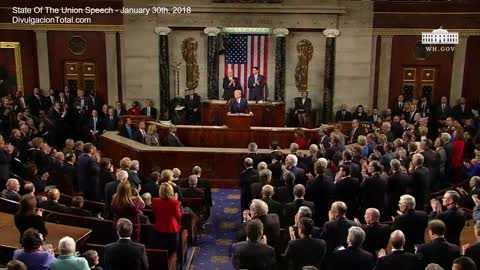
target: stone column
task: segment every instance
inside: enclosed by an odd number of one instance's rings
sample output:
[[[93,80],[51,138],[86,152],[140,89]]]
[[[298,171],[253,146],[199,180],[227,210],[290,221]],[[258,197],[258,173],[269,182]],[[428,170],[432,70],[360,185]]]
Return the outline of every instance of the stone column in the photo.
[[[276,35],[275,73],[275,80],[274,97],[275,101],[285,101],[285,70],[286,66],[285,62],[286,56],[286,36],[289,32],[289,30],[285,28],[277,28],[273,30],[273,34]]]
[[[107,79],[108,99],[108,104],[115,104],[116,101],[119,100],[118,95],[118,74],[117,55],[116,32],[105,32],[106,50]]]
[[[220,33],[220,29],[215,27],[208,27],[204,29],[204,33],[208,36],[207,61],[207,74],[208,79],[207,84],[207,93],[208,99],[219,99],[219,66],[218,43],[218,34]]]
[[[327,29],[322,32],[326,37],[325,59],[324,78],[324,95],[322,113],[322,122],[326,124],[332,120],[333,116],[333,107],[334,89],[335,67],[335,59],[336,41],[336,37],[340,35],[339,30],[335,29]]]
[[[170,91],[169,68],[169,58],[168,39],[168,35],[171,31],[171,29],[167,27],[155,27],[155,33],[159,35],[159,75],[160,81],[159,85],[160,95],[160,104],[159,102],[160,110],[160,120],[168,120],[168,110],[170,99]]]
[[[39,88],[44,90],[43,93],[47,95],[50,88],[50,76],[48,48],[47,31],[43,30],[35,30],[36,42],[38,62]],[[58,90],[64,90],[62,89],[55,89]],[[33,89],[28,89],[30,91]]]
[[[380,47],[381,47],[379,63],[378,89],[377,108],[381,110],[387,109],[389,106],[390,81],[391,60],[392,52],[392,42],[393,36],[389,35],[381,35]]]
[[[454,53],[452,71],[451,82],[450,95],[449,99],[452,106],[456,104],[457,100],[462,96],[463,86],[464,70],[465,62],[467,47],[468,36],[463,35],[459,33],[459,44],[455,45],[455,49]],[[468,102],[474,102],[469,100]]]

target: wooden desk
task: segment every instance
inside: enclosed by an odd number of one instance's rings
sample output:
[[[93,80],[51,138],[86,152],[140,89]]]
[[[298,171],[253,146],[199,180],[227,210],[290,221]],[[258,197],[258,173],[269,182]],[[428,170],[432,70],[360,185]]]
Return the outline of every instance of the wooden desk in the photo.
[[[288,148],[295,138],[294,133],[297,128],[258,127],[250,127],[250,129],[232,129],[225,126],[203,126],[181,125],[177,125],[177,134],[185,146],[194,147],[207,147],[230,148],[242,148],[246,149],[249,143],[253,142],[257,143],[258,147],[268,149],[273,140],[277,140],[281,148]],[[147,122],[148,125],[152,124],[157,125],[160,138],[165,138],[168,134],[169,125],[156,122]],[[307,139],[309,139],[317,135],[320,128],[314,129],[303,129]]]
[[[55,249],[56,254],[58,252],[58,244],[60,239],[66,236],[69,236],[76,240],[78,246],[77,249],[85,243],[89,236],[92,230],[83,228],[69,226],[52,223],[46,223],[47,231],[48,229],[47,243],[52,244]],[[6,213],[0,212],[0,230],[2,237],[0,237],[0,245],[2,246],[16,248],[21,248],[19,241],[20,235],[14,223],[14,216]]]
[[[100,138],[100,145],[103,155],[112,159],[113,164],[117,164],[122,158],[127,156],[140,162],[140,170],[143,175],[148,175],[154,166],[158,166],[163,169],[179,168],[183,172],[181,177],[188,177],[191,171],[193,166],[197,165],[202,168],[202,175],[213,182],[214,187],[225,187],[232,188],[239,187],[239,176],[243,168],[242,166],[243,158],[248,152],[246,146],[241,148],[217,148],[195,147],[158,147],[148,146],[138,142],[117,135],[117,132],[105,132]],[[256,153],[264,155],[268,155],[272,152],[267,149],[259,149]],[[288,150],[283,150],[284,153],[288,153]],[[308,153],[305,150],[301,152]]]
[[[271,127],[284,127],[286,115],[285,107],[285,103],[281,102],[276,102],[256,103],[253,101],[249,101],[249,106],[254,115],[252,123],[252,126]],[[202,101],[201,108],[202,125],[223,125],[225,120],[225,116],[228,111],[229,105],[228,107],[227,101],[219,100],[212,100],[203,102]]]

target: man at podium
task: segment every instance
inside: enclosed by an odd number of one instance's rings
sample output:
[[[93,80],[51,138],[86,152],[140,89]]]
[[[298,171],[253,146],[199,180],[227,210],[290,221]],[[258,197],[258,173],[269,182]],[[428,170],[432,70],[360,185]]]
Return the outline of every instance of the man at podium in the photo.
[[[229,104],[230,104],[229,113],[230,114],[242,113],[246,113],[253,114],[250,109],[246,98],[242,98],[242,91],[240,90],[235,90],[234,94],[234,98],[230,99]]]

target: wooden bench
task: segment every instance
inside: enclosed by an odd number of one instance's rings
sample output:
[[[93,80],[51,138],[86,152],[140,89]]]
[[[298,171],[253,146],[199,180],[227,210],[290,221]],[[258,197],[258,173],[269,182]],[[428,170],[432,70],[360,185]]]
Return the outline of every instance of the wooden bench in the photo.
[[[103,213],[104,209],[104,203],[88,200],[84,200],[84,203],[83,208],[90,211],[94,214]],[[67,195],[62,193],[59,200],[59,203],[64,204],[68,206],[71,206],[71,202],[74,196]]]

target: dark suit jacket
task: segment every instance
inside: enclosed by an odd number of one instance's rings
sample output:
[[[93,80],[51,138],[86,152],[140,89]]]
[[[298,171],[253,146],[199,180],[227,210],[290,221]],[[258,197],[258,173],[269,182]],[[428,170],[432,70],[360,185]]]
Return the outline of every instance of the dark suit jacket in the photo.
[[[159,197],[159,184],[150,180],[146,183],[142,185],[141,190],[141,192],[142,194],[148,192],[152,195],[153,198],[155,198]]]
[[[436,107],[435,112],[435,119],[438,120],[444,120],[448,117],[452,115],[452,111],[449,105],[447,103],[444,110],[442,110],[442,104],[440,104]]]
[[[301,206],[307,206],[315,215],[315,205],[313,202],[302,199],[297,199],[293,201],[293,202],[285,204],[284,209],[284,217],[285,221],[282,225],[289,226],[294,225],[295,223],[295,216]]]
[[[234,244],[232,247],[232,262],[235,270],[243,269],[254,270],[270,270],[274,269],[275,263],[275,252],[273,248],[267,245],[258,242],[246,241],[245,241]]]
[[[264,229],[264,234],[267,239],[267,243],[269,246],[274,248],[277,253],[277,255],[280,250],[280,223],[278,215],[274,214],[269,214],[257,217],[257,219],[261,221],[263,225]],[[243,222],[239,237],[239,240],[242,241],[246,240],[246,226],[247,222]]]
[[[86,113],[89,112],[93,109],[93,104],[89,96],[84,96],[84,103],[82,108],[81,103],[82,98],[81,98],[77,96],[74,100],[74,104],[73,104],[75,111],[82,113]]]
[[[417,252],[422,264],[422,267],[426,267],[430,263],[435,263],[439,265],[444,269],[452,269],[453,260],[460,256],[460,248],[457,246],[448,242],[445,238],[438,238],[428,243],[419,246]]]
[[[262,97],[263,95],[264,97],[263,90],[265,86],[265,80],[263,75],[258,74],[257,76],[258,78],[258,83],[259,83],[256,87],[255,84],[255,79],[254,75],[250,75],[248,78],[248,87],[251,94],[253,92],[251,91],[256,91],[258,96],[259,93]]]
[[[375,118],[373,114],[371,116],[370,114],[367,118],[367,121],[373,123],[375,123],[378,118],[381,118],[381,116],[377,114]]]
[[[473,245],[466,249],[465,254],[465,256],[472,258],[477,266],[480,266],[480,243],[477,242],[477,243]]]
[[[294,106],[294,111],[296,111],[296,113],[303,113],[310,114],[312,109],[312,102],[310,98],[306,98],[304,103],[302,103],[302,97],[296,97],[295,99],[294,97],[295,108]]]
[[[364,250],[359,248],[348,247],[344,250],[339,250],[333,253],[329,265],[329,269],[334,270],[370,270],[374,268],[375,262],[375,256],[368,252]]]
[[[96,134],[101,135],[103,132],[104,128],[104,124],[101,118],[99,117],[97,117],[96,130],[99,132]],[[90,117],[90,118],[87,123],[87,131],[86,129],[87,134],[90,134],[90,130],[94,131],[94,124],[93,117]]]
[[[391,230],[389,225],[376,222],[365,226],[363,228],[366,234],[365,242],[364,240],[363,244],[363,248],[367,251],[371,253],[376,255],[379,250],[387,247],[389,241],[390,235]]]
[[[114,182],[107,183],[105,187],[104,213],[104,217],[110,220],[113,214],[111,208],[112,197],[116,192],[117,186],[118,188],[119,181],[112,181]],[[152,196],[153,198],[153,193]]]
[[[242,211],[246,209],[248,209],[248,205],[250,196],[250,180],[252,176],[256,174],[256,170],[252,168],[248,168],[243,171],[240,175],[240,179],[241,199],[241,205]]]
[[[65,205],[49,200],[45,200],[47,201],[43,201],[38,204],[38,207],[41,208],[52,211],[56,212],[63,213],[67,212],[67,208]]]
[[[445,211],[438,213],[433,211],[430,215],[430,219],[438,219],[442,220],[445,224],[447,229],[445,236],[447,241],[460,247],[460,235],[465,225],[465,214],[462,209],[456,208],[450,208]]]
[[[77,167],[78,179],[80,190],[85,193],[89,192],[95,194],[97,186],[96,184],[98,181],[100,169],[98,162],[85,153],[79,156],[77,160],[78,160]],[[89,199],[94,199],[92,198],[86,198]]]
[[[44,101],[42,96],[40,94],[38,98],[33,95],[28,99],[28,104],[30,111],[33,115],[38,115],[39,110],[43,109],[44,107]]]
[[[273,198],[262,198],[263,201],[267,203],[269,211],[268,212],[272,214],[276,214],[279,216],[280,220],[282,220],[283,214],[283,207],[281,203],[272,199]]]
[[[186,111],[186,118],[189,123],[196,123],[200,121],[200,112],[201,98],[198,94],[194,93],[192,101],[190,98],[190,95],[186,95],[184,98]],[[197,111],[193,110],[197,109]]]
[[[401,195],[407,194],[408,188],[410,185],[411,179],[409,175],[398,172],[395,172],[387,178],[387,193],[386,191],[387,199],[387,203],[388,213],[387,211],[388,216],[396,216],[396,212],[398,209],[398,203]]]
[[[272,182],[273,186],[278,187],[284,185],[279,182],[279,181],[281,178],[283,171],[282,172],[282,167],[283,163],[281,162],[275,162],[277,163],[270,164],[268,165],[268,169],[271,170],[272,174]]]
[[[397,116],[395,115],[402,117],[404,113],[405,106],[405,102],[403,102],[402,106],[397,102],[396,102],[392,110],[392,112],[393,116]]]
[[[104,105],[104,103],[103,99],[99,96],[94,96],[90,95],[89,97],[91,101],[93,108],[91,109],[96,109],[99,114],[102,110],[102,106]]]
[[[233,78],[235,86],[230,86],[230,81],[228,77],[224,77],[223,82],[223,88],[224,90],[223,95],[223,99],[225,100],[229,100],[234,97],[234,91],[237,90],[242,90],[242,88],[241,83],[240,83],[238,78],[234,77]]]
[[[165,137],[162,143],[165,146],[171,146],[182,147],[184,146],[182,142],[180,140],[177,134],[175,136],[170,133],[169,133],[167,137]]]
[[[93,216],[91,212],[91,211],[85,209],[69,207],[68,209],[67,207],[66,213],[69,214],[79,216],[87,217],[91,217]]]
[[[384,213],[386,206],[385,195],[387,188],[387,182],[384,176],[377,174],[370,177],[364,179],[360,186],[360,191],[361,205],[363,210],[365,210],[372,207],[378,209],[382,213]],[[383,220],[386,216],[382,216]]]
[[[425,237],[425,230],[427,226],[428,220],[427,214],[423,211],[410,210],[398,216],[394,219],[391,231],[400,230],[404,233],[405,237],[405,241],[404,249],[409,252],[415,252],[414,245],[423,244]]]
[[[251,111],[248,104],[247,99],[243,98],[240,99],[240,103],[239,104],[235,98],[231,98],[229,102],[229,112],[232,113],[248,113]]]
[[[250,195],[249,199],[250,201],[254,199],[261,199],[262,196],[261,191],[263,186],[262,183],[258,182],[254,183],[253,182],[250,186]]]
[[[314,266],[320,269],[326,252],[326,244],[324,240],[312,238],[308,238],[304,239],[300,239],[294,240],[289,241],[288,245],[285,252],[285,258],[289,264],[289,269],[296,270],[301,270],[303,266]]]
[[[328,212],[333,201],[335,186],[331,177],[325,176],[318,176],[313,179],[308,181],[306,186],[306,190],[305,199],[313,202],[315,206],[314,220],[316,224],[321,225],[328,220]]]
[[[190,187],[188,188],[181,188],[182,197],[185,198],[200,198],[204,199],[205,197],[205,192],[202,190],[198,188],[194,187]]]
[[[352,129],[349,135],[350,135],[348,142],[349,144],[356,143],[357,143],[358,138],[361,134],[361,128],[359,127],[357,127],[355,131]]]
[[[428,199],[430,195],[430,173],[428,167],[420,166],[415,169],[411,176],[412,180],[411,181],[411,193],[414,198],[415,196],[416,206],[416,210],[424,210],[425,205],[428,204]]]
[[[121,239],[117,241],[106,246],[105,245],[104,258],[104,266],[106,270],[147,270],[149,267],[145,249],[144,245],[125,239]]]
[[[134,136],[134,140],[143,144],[147,144],[146,143],[147,130],[145,130],[145,138],[142,134],[140,130],[141,129],[136,129]]]
[[[360,183],[358,179],[353,177],[346,177],[335,182],[335,187],[333,195],[335,201],[343,201],[347,206],[348,211],[347,212],[347,217],[359,217],[355,214],[357,214],[359,209],[358,204],[358,196],[360,188]]]
[[[333,221],[330,221],[324,224],[324,230],[322,233],[321,238],[325,240],[327,245],[327,256],[332,253],[334,249],[340,246],[346,246],[346,241],[348,233],[348,229],[353,226],[358,226],[354,221],[350,220],[345,217],[341,217]]]
[[[419,258],[413,254],[402,250],[397,250],[399,251],[394,251],[390,254],[386,256],[379,258],[375,267],[375,270],[403,270],[407,269],[412,270],[421,270]]]
[[[157,109],[153,107],[150,107],[150,118],[157,119]],[[142,115],[147,115],[147,107],[144,107],[142,110]]]
[[[122,125],[124,126],[120,127],[118,135],[122,136],[123,137],[128,138],[133,140],[135,137],[136,131],[137,131],[136,127],[132,125],[130,126],[131,130],[131,137],[129,134],[127,129],[125,125]]]
[[[103,119],[105,130],[110,131],[116,131],[118,127],[118,118],[115,114],[112,120],[109,115],[106,116],[104,116]]]
[[[306,186],[306,178],[304,169],[301,168],[297,166],[293,166],[288,169],[295,175],[295,185],[297,184],[301,184],[305,186]]]
[[[471,111],[472,107],[466,104],[465,103],[465,108],[463,112],[460,105],[455,105],[452,109],[453,116],[458,120],[460,121],[466,119],[472,118],[473,116],[473,115]]]
[[[352,115],[350,111],[345,111],[345,115],[344,116],[341,110],[338,110],[336,113],[335,120],[336,122],[345,121],[351,121],[352,119]]]

